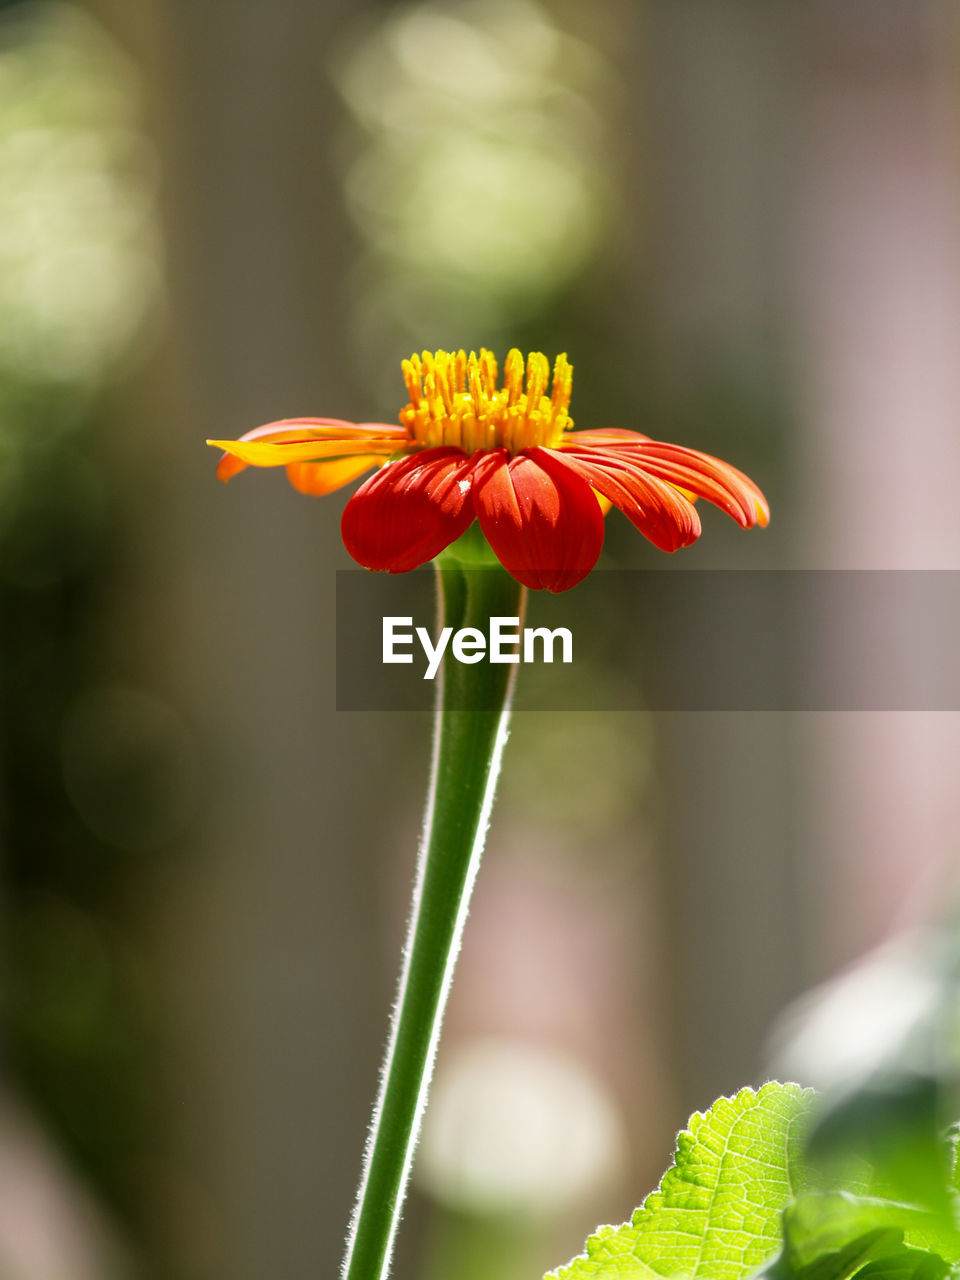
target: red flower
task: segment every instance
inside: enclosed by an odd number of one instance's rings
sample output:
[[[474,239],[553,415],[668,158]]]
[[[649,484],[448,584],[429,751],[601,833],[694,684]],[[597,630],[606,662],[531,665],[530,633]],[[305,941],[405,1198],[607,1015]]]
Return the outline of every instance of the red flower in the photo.
[[[769,511],[763,495],[747,476],[715,457],[626,430],[573,430],[568,411],[573,371],[563,354],[555,361],[551,395],[549,363],[541,353],[532,353],[526,362],[515,348],[506,359],[503,387],[498,387],[497,365],[492,353],[425,353],[402,363],[411,402],[399,413],[401,425],[350,423],[332,419],[288,419],[260,427],[236,441],[208,441],[226,451],[217,472],[226,481],[247,466],[285,466],[292,484],[303,493],[326,494],[379,467],[346,504],[341,525],[345,548],[366,568],[404,573],[432,559],[465,532],[475,519],[502,565],[525,586],[558,592],[572,587],[594,567],[602,545],[605,510],[615,504],[656,547],[672,552],[695,541],[702,529],[693,500],[700,496],[724,510],[745,528],[768,523]]]

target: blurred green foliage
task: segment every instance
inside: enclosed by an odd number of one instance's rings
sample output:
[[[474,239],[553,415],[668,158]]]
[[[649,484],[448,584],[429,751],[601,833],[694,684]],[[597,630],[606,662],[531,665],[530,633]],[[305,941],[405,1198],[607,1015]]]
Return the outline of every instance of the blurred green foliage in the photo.
[[[137,127],[137,78],[130,63],[94,21],[71,5],[22,3],[0,14],[0,764],[5,904],[3,996],[6,1052],[17,1086],[31,1098],[72,1157],[115,1204],[132,1213],[137,1192],[129,1174],[148,1111],[144,1063],[150,1041],[144,1002],[138,998],[138,961],[123,926],[129,850],[104,839],[79,810],[65,779],[63,733],[79,697],[103,676],[89,632],[116,534],[109,490],[96,434],[100,394],[107,380],[135,351],[157,296],[157,233],[152,211],[152,156]],[[144,760],[134,750],[123,767],[132,780]]]

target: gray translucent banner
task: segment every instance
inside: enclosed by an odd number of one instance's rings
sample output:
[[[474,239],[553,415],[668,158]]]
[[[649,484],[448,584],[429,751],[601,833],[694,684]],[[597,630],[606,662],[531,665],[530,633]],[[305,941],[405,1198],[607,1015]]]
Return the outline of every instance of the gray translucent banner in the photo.
[[[526,663],[517,626],[503,621],[492,644],[497,657],[518,656],[515,706],[545,710],[960,710],[960,571],[595,571],[573,590],[559,595],[531,591],[525,627],[543,629],[528,640]],[[337,573],[337,709],[342,710],[411,710],[431,707],[438,681],[425,678],[437,643],[433,570],[393,576],[349,570]],[[450,637],[442,660],[490,661],[491,637]],[[543,659],[552,646],[553,662]]]

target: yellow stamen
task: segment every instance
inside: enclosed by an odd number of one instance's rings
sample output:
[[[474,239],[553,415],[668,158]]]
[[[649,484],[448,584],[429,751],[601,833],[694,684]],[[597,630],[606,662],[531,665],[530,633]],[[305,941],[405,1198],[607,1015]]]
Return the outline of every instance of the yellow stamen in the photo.
[[[568,414],[572,383],[572,369],[565,354],[558,356],[553,369],[552,393],[547,398],[551,367],[542,352],[530,353],[525,365],[520,351],[512,348],[505,362],[503,387],[498,386],[498,363],[491,352],[483,348],[479,353],[424,352],[401,363],[410,401],[400,414],[400,420],[414,439],[427,446],[457,446],[469,453],[503,447],[514,453],[537,445],[556,446],[573,424]]]

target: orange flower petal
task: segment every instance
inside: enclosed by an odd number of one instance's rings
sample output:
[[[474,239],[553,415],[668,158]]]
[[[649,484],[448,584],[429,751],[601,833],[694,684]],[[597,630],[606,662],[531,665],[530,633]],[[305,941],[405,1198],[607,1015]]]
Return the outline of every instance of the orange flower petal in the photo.
[[[302,438],[308,435],[314,435],[318,438],[376,438],[386,436],[403,439],[408,434],[405,428],[396,424],[372,423],[357,423],[331,418],[297,417],[273,421],[254,428],[240,437],[240,441],[258,440],[266,437],[289,438]]]
[[[410,439],[402,426],[377,423],[357,424],[335,419],[307,418],[290,418],[265,424],[250,431],[235,441],[208,440],[207,444],[225,450],[217,469],[218,478],[226,482],[249,465],[266,466],[288,465],[294,462],[359,452],[355,446],[334,451],[327,448],[313,450],[313,443],[348,442],[376,442],[376,452],[388,455],[400,448]],[[294,445],[301,446],[296,455],[258,447],[283,445],[287,449]],[[394,442],[388,451],[379,446]]]
[[[553,592],[566,591],[587,575],[597,561],[603,541],[604,524],[599,504],[589,484],[560,463],[557,454],[538,447],[509,460],[505,449],[481,455],[477,467],[474,492],[474,503],[482,531],[501,563],[520,583],[535,589],[544,588]]]
[[[609,443],[618,444],[637,444],[647,442],[651,438],[636,431],[617,428],[596,428],[568,432],[564,434],[558,448],[563,449],[568,447],[578,448],[584,445],[601,445]]]
[[[353,456],[364,454],[388,457],[398,451],[398,443],[390,440],[379,441],[371,438],[351,439],[305,438],[301,432],[296,438],[285,440],[272,439],[264,441],[223,441],[211,440],[206,443],[224,450],[228,458],[240,461],[241,467],[222,459],[217,471],[218,477],[223,480],[229,479],[245,466],[251,465],[263,467],[285,466],[298,462],[318,461],[322,459]]]
[[[440,447],[404,457],[383,467],[360,487],[344,508],[340,529],[347,551],[365,568],[397,573],[411,570],[437,556],[443,549],[462,535],[473,521],[472,476],[475,461],[456,448]]]
[[[333,492],[356,479],[370,469],[383,463],[383,457],[376,455],[361,455],[357,457],[335,458],[317,462],[299,462],[288,465],[286,471],[291,484],[301,493],[317,496],[322,496]]]
[[[700,520],[694,507],[674,486],[646,473],[644,468],[632,460],[633,456],[625,451],[606,451],[602,449],[583,449],[575,452],[567,451],[557,455],[564,465],[575,471],[596,490],[612,501],[651,542],[662,550],[672,552],[695,541],[701,533]]]

